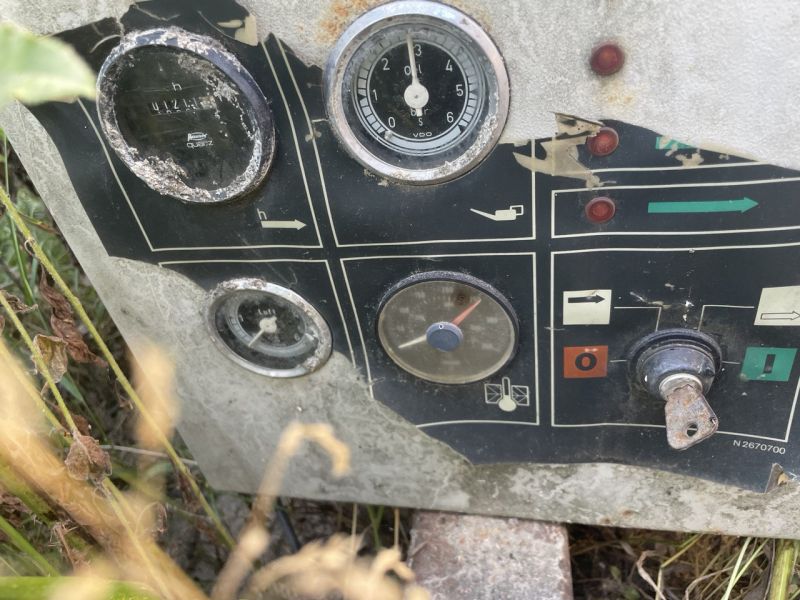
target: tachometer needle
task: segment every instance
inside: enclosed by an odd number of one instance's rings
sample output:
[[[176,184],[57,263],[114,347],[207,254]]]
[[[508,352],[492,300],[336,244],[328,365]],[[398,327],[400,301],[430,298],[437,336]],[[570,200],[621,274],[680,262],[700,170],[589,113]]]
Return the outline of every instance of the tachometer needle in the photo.
[[[452,324],[458,326],[471,314],[480,303],[482,299],[479,298],[465,309],[453,319],[449,322]],[[426,341],[427,339],[427,333],[418,337],[398,345],[397,349],[404,349]]]
[[[404,99],[407,104],[413,111],[415,116],[420,117],[423,115],[423,109],[427,104],[429,100],[429,93],[426,87],[421,84],[418,78],[418,71],[416,62],[414,45],[410,34],[406,37],[409,60],[409,67],[411,72],[412,82],[406,89],[404,93]]]

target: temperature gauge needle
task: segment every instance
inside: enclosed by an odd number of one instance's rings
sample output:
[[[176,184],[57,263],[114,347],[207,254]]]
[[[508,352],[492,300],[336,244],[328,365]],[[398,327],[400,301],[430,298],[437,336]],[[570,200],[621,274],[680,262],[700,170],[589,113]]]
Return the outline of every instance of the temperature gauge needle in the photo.
[[[459,326],[475,309],[480,303],[482,299],[480,298],[465,309],[458,315],[449,322],[453,325]],[[402,344],[398,345],[397,349],[402,349],[416,345],[427,340],[427,333],[408,341]]]
[[[452,324],[458,326],[468,317],[481,302],[481,298],[480,298],[474,302],[463,311],[456,317],[451,321]]]
[[[402,349],[416,345],[423,342],[427,340],[427,334],[423,334],[423,335],[406,342],[402,344],[398,345],[398,349]]]
[[[418,71],[416,62],[414,45],[410,33],[406,38],[409,60],[409,67],[411,72],[412,82],[406,89],[404,93],[404,99],[406,103],[412,110],[415,116],[420,117],[423,115],[423,109],[427,104],[429,100],[429,93],[426,87],[421,84],[418,78]]]

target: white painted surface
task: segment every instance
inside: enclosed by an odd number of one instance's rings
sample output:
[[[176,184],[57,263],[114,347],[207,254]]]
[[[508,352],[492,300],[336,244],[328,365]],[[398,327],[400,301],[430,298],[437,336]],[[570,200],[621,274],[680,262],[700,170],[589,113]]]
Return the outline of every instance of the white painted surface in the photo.
[[[555,111],[593,119],[614,118],[658,131],[671,138],[800,169],[800,115],[795,106],[800,93],[800,4],[787,0],[756,2],[749,0],[593,0],[515,0],[497,3],[485,0],[456,0],[451,3],[463,9],[484,26],[504,53],[512,85],[511,112],[504,139],[511,142],[552,135]],[[241,1],[256,17],[260,37],[273,32],[306,61],[322,66],[337,36],[357,15],[380,0],[245,0]],[[129,0],[0,0],[0,15],[43,33],[57,32],[95,19],[123,14]],[[612,39],[622,44],[627,57],[624,69],[608,79],[595,76],[588,67],[588,57],[594,44]]]

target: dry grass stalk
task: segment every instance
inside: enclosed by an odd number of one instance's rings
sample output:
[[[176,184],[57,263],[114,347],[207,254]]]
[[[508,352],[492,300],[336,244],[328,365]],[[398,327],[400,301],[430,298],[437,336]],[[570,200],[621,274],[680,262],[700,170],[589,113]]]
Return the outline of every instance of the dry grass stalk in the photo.
[[[721,600],[726,597],[730,600],[752,600],[764,598],[769,581],[771,568],[772,541],[765,539],[747,539],[710,534],[687,534],[633,529],[593,528],[576,526],[572,532],[571,552],[575,587],[588,597],[669,599],[667,600]]]
[[[97,560],[94,564],[76,572],[74,577],[66,578],[53,588],[50,594],[50,600],[106,600],[109,596],[113,586],[112,579],[116,573],[113,566],[101,560]]]
[[[213,600],[224,600],[233,599],[236,593],[257,559],[266,549],[269,542],[269,536],[266,529],[266,519],[271,512],[291,458],[295,455],[302,443],[307,440],[315,442],[327,451],[332,461],[332,473],[337,477],[345,474],[349,469],[350,449],[335,437],[330,426],[322,424],[304,424],[294,421],[284,431],[280,439],[274,456],[268,466],[247,522],[240,536],[240,540],[222,571],[212,594]]]
[[[99,349],[103,358],[114,374],[128,397],[138,410],[141,417],[145,420],[153,419],[149,412],[111,352],[86,311],[80,300],[63,279],[53,263],[33,236],[27,224],[5,190],[0,187],[0,202],[6,210],[10,218],[25,238],[25,244],[40,262],[42,267],[55,283],[55,288],[45,285],[52,291],[58,290],[63,296],[64,302],[55,302],[65,310],[69,306],[78,316]],[[206,513],[213,524],[221,540],[229,547],[233,547],[234,541],[214,509],[209,504],[196,481],[167,438],[162,438],[160,442],[173,464],[175,469],[185,481],[198,503]],[[0,302],[29,346],[33,347],[32,341],[16,315],[14,309],[5,297],[0,297]],[[45,376],[58,402],[70,431],[74,431],[76,427],[69,412],[62,403],[51,377]],[[38,369],[41,356],[37,351],[33,353]],[[85,106],[79,101],[80,108],[86,112]],[[154,433],[158,431],[157,425],[151,428]],[[66,336],[75,342],[72,335]],[[73,349],[78,347],[73,343]]]
[[[247,596],[251,597],[280,583],[305,597],[322,598],[338,593],[350,600],[429,600],[428,592],[418,586],[405,584],[413,582],[414,575],[402,560],[399,550],[395,548],[381,550],[372,560],[356,558],[352,551],[351,537],[343,535],[337,535],[324,542],[313,542],[306,545],[297,554],[278,559],[258,571],[251,580]]]
[[[146,492],[121,492],[109,481],[107,458],[93,439],[76,433],[66,464],[47,437],[48,429],[32,396],[33,386],[14,360],[0,361],[0,462],[12,466],[14,474],[44,498],[49,505],[58,507],[99,544],[105,554],[103,558],[83,556],[73,562],[82,566],[79,577],[54,591],[53,600],[98,600],[108,593],[110,580],[140,581],[166,600],[208,600],[198,588],[155,543],[163,520],[163,507],[152,499],[162,491],[149,486]],[[411,584],[414,574],[403,564],[398,548],[383,550],[372,560],[357,558],[358,548],[348,536],[335,536],[326,542],[309,544],[298,554],[278,559],[255,574],[249,588],[251,594],[280,582],[307,596],[322,598],[335,591],[352,600],[423,600],[429,597],[424,590]],[[335,437],[329,425],[292,423],[284,432],[268,468],[240,540],[221,575],[213,597],[233,599],[258,558],[263,554],[270,540],[265,524],[291,459],[305,441],[315,442],[330,455],[333,475],[342,476],[349,470],[349,448]],[[149,413],[137,425],[137,438],[147,451],[163,450],[162,440],[171,436],[177,410],[171,393],[173,371],[169,359],[155,350],[140,362],[137,378],[139,394]],[[4,347],[0,355],[9,356]]]
[[[157,545],[153,538],[152,519],[145,514],[151,511],[134,495],[127,496],[115,489],[108,479],[93,485],[72,476],[68,468],[49,443],[38,412],[34,404],[26,400],[27,395],[20,382],[25,375],[15,361],[0,362],[0,394],[3,400],[0,415],[0,460],[13,468],[15,473],[48,500],[50,504],[63,510],[98,542],[117,567],[117,574],[123,578],[142,582],[154,589],[165,599],[190,600],[206,598],[196,586]]]
[[[136,438],[140,448],[153,451],[164,451],[163,440],[170,439],[179,415],[179,407],[172,392],[174,377],[174,368],[171,360],[164,351],[156,346],[151,346],[141,353],[142,359],[134,363],[135,367],[134,381],[136,385],[136,390],[143,404],[150,415],[150,419],[138,418],[136,425]]]

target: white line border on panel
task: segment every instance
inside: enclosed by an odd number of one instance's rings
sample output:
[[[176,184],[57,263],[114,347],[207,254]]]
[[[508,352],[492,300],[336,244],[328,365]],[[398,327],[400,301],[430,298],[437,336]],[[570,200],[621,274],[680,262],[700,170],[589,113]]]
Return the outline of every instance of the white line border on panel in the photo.
[[[384,242],[349,244],[339,244],[337,239],[337,247],[346,248],[354,247],[397,246],[401,246],[438,243],[460,243],[483,242],[503,242],[526,241],[536,241],[536,172],[534,169],[531,176],[531,183],[532,187],[531,194],[530,210],[531,216],[531,235],[526,237],[487,238],[469,239],[422,240],[418,241],[400,242],[392,242],[388,243]]]
[[[800,242],[783,244],[739,245],[708,247],[658,248],[599,248],[576,250],[555,251],[551,252],[550,277],[550,389],[551,428],[573,428],[604,427],[608,426],[621,427],[665,428],[665,425],[653,424],[609,422],[576,424],[556,424],[555,401],[555,329],[555,256],[560,255],[605,252],[700,252],[720,250],[757,249],[796,247],[800,246]],[[800,378],[799,378],[789,415],[785,438],[780,438],[726,431],[717,431],[717,434],[737,437],[758,439],[783,443],[788,443],[796,408],[800,394]]]
[[[321,187],[331,229],[336,246],[339,246],[338,238],[334,222],[332,217],[325,179],[319,152],[316,141],[315,129],[311,120],[310,115],[299,85],[290,64],[284,47],[282,43],[279,39],[275,38],[286,68],[290,76],[296,94],[299,100],[305,118],[308,131],[315,157],[320,180]]]
[[[501,238],[459,239],[424,240],[401,242],[382,242],[347,244],[340,243],[332,213],[323,170],[317,145],[314,127],[304,99],[282,43],[277,39],[278,45],[298,96],[306,119],[312,146],[314,151],[328,217],[336,248],[374,247],[401,246],[437,243],[499,242],[512,241],[531,241],[536,239],[535,171],[533,171],[532,181],[531,216],[531,236],[527,237]]]
[[[612,310],[647,310],[645,309],[653,310],[657,310],[656,321],[654,331],[658,331],[659,330],[663,307],[659,306],[612,306]],[[613,360],[608,362],[614,362]]]
[[[337,292],[331,268],[328,260],[322,259],[213,259],[209,260],[180,260],[164,261],[157,263],[161,267],[168,265],[220,263],[232,264],[285,263],[324,263],[327,271],[330,285],[337,307],[339,315],[345,335],[349,351],[352,364],[356,367],[355,354],[347,327],[347,323],[339,296]]]
[[[700,316],[696,330],[701,332],[701,330],[705,316],[706,308],[720,308],[743,309],[751,309],[755,310],[757,308],[754,306],[734,305],[713,304],[702,304]]]
[[[609,190],[625,190],[682,188],[729,187],[766,184],[773,183],[790,183],[800,181],[800,177],[742,181],[689,183],[654,185],[634,185],[606,186],[594,188],[578,188],[551,190],[551,238],[556,239],[603,236],[646,236],[653,235],[664,236],[687,235],[722,235],[742,233],[796,230],[800,229],[800,225],[792,226],[755,228],[703,231],[663,231],[659,230],[643,231],[604,231],[596,232],[556,234],[556,195],[561,194],[570,194],[586,192],[602,193]]]
[[[254,249],[283,248],[319,249],[323,247],[319,230],[312,203],[308,184],[292,117],[284,92],[266,48],[263,43],[261,44],[283,101],[294,139],[297,156],[306,191],[308,204],[316,232],[317,245],[294,245],[290,244],[274,245],[269,244],[259,245],[225,246],[154,247],[127,192],[123,186],[114,166],[103,139],[83,102],[79,98],[78,102],[97,137],[103,150],[107,162],[122,193],[125,198],[137,224],[151,252],[182,251],[227,250]]]
[[[592,169],[590,173],[623,172],[648,172],[671,171],[689,171],[701,169],[759,166],[775,166],[768,163],[752,161],[750,162],[724,163],[718,164],[704,164],[685,166],[681,165],[662,167],[626,167],[610,168]],[[697,150],[703,150],[702,148]]]
[[[277,85],[287,116],[290,126],[295,149],[302,176],[308,204],[311,215],[313,220],[319,246],[321,248],[321,237],[312,200],[304,163],[300,148],[295,125],[285,93],[281,84],[272,60],[266,47],[265,43],[261,40],[260,44],[268,63],[270,70]]]
[[[82,100],[78,97],[77,101],[92,129],[97,137],[107,162],[120,190],[128,205],[141,232],[147,244],[150,251],[154,252],[155,250],[145,230],[125,188],[122,183],[114,166],[105,143],[101,135],[84,104]]]
[[[539,368],[538,325],[536,252],[499,252],[494,253],[437,254],[433,255],[389,255],[341,258],[340,261],[358,330],[365,362],[370,395],[374,400],[373,383],[361,320],[351,289],[346,263],[352,261],[398,259],[418,259],[451,258],[485,256],[497,257],[518,256],[529,256],[532,261],[533,318],[534,352],[534,376],[536,392],[535,396],[536,408],[534,421],[472,420],[457,420],[414,424],[419,428],[425,428],[443,425],[491,423],[499,423],[516,425],[535,426],[540,425],[540,385]]]

